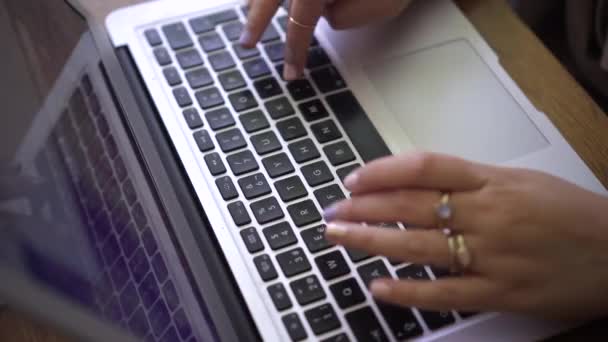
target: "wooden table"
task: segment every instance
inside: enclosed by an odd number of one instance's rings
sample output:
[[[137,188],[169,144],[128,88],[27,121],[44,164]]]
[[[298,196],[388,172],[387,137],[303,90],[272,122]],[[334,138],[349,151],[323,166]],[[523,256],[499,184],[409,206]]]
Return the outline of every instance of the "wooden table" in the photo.
[[[604,185],[608,186],[608,118],[573,78],[511,10],[504,0],[455,0],[474,25],[497,53],[503,65],[509,73],[540,111],[545,112],[574,148],[595,173]],[[30,341],[34,342],[67,341],[68,339],[48,327],[44,327],[10,311],[0,312],[0,341]],[[600,341],[602,337],[598,337],[603,330],[601,326],[607,322],[597,322],[552,339],[555,342],[578,341]],[[141,0],[81,0],[91,8],[98,18],[102,18],[112,9]]]

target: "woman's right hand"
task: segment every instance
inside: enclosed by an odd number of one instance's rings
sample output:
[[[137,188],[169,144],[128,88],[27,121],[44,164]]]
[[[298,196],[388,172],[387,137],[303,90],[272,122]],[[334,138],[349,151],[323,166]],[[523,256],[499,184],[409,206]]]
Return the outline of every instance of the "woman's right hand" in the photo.
[[[321,16],[325,17],[330,25],[335,29],[346,29],[388,19],[399,15],[412,0],[291,0],[289,14],[292,19],[288,21],[287,36],[285,50],[285,64],[283,77],[287,80],[293,80],[301,77],[308,54],[308,48],[311,42],[316,24]],[[249,0],[249,13],[248,20],[240,40],[241,44],[247,48],[253,48],[263,34],[281,3],[281,0]]]

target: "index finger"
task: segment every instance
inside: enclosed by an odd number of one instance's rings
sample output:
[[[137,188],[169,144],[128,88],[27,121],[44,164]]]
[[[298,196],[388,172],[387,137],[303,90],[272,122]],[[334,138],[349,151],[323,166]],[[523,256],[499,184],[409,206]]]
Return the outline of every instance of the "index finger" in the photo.
[[[289,12],[289,20],[286,41],[284,75],[285,80],[293,80],[299,78],[302,74],[308,54],[308,49],[314,33],[314,29],[323,12],[325,4],[325,0],[292,0]]]
[[[264,33],[270,23],[282,0],[249,0],[249,11],[246,25],[240,37],[240,43],[246,48],[254,48],[256,44]]]

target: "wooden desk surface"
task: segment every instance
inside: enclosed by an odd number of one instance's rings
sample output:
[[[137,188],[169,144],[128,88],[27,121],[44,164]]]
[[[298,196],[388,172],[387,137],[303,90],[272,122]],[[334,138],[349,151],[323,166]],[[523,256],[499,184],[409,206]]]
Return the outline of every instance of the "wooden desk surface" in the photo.
[[[573,78],[511,10],[504,0],[456,0],[459,6],[486,40],[498,54],[503,65],[509,73],[540,111],[545,112],[604,185],[608,187],[608,118]],[[58,334],[52,329],[44,327],[10,311],[0,312],[0,341],[31,342],[67,341],[67,338]],[[603,330],[601,322],[575,330],[552,340],[556,342],[575,341],[583,339],[587,341],[600,340],[600,334]],[[100,19],[112,9],[141,0],[83,0]]]

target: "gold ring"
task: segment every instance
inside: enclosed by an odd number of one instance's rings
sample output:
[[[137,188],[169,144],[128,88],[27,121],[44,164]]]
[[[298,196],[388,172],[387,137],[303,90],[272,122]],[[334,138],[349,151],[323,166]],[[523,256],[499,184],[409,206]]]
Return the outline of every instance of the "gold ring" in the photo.
[[[456,246],[456,240],[454,236],[448,236],[447,239],[449,249],[450,257],[450,267],[449,269],[450,273],[455,274],[453,273],[458,273],[458,264]]]
[[[469,271],[472,265],[473,261],[472,253],[468,247],[462,234],[457,234],[448,236],[448,244],[450,256],[450,272],[454,274]]]
[[[451,228],[450,225],[450,221],[453,215],[453,211],[450,202],[450,193],[442,193],[440,200],[435,209],[435,213],[438,220],[438,229],[447,229]]]
[[[289,16],[289,21],[298,26],[305,29],[314,29],[315,27],[315,25],[306,25],[302,23],[301,23],[296,20],[291,16]]]

